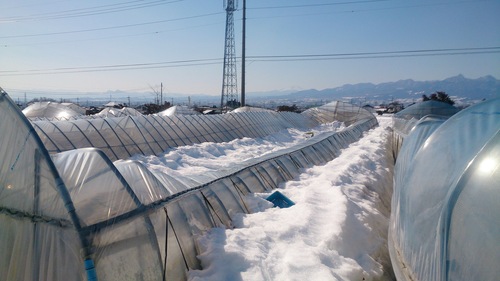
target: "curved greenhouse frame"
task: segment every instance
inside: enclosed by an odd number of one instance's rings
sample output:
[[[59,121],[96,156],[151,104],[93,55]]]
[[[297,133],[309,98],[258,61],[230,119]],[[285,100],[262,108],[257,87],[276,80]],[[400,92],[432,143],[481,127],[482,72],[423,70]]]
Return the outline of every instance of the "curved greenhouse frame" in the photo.
[[[0,197],[0,250],[0,280],[184,280],[188,269],[201,269],[200,261],[196,257],[200,251],[195,238],[212,227],[233,228],[232,214],[252,212],[244,198],[248,193],[269,191],[278,187],[280,183],[292,179],[304,168],[324,163],[338,156],[341,149],[360,138],[365,131],[377,125],[375,117],[341,103],[332,104],[314,110],[314,114],[262,112],[235,113],[216,116],[189,116],[166,118],[155,116],[29,122],[2,89],[0,97],[0,131],[9,133],[1,134]],[[139,162],[125,159],[136,153],[155,154],[171,147],[199,142],[212,141],[220,142],[242,137],[258,137],[290,127],[312,127],[324,121],[343,117],[351,124],[345,130],[314,136],[295,146],[235,165],[229,170],[216,174],[212,180],[198,181],[186,178],[177,178],[151,170]],[[353,119],[353,109],[360,114],[358,120]]]
[[[500,99],[493,99],[467,108],[447,119],[442,117],[425,117],[411,127],[410,134],[401,136],[404,140],[396,161],[391,219],[389,230],[389,247],[393,266],[398,280],[432,281],[451,280],[496,280],[500,274],[500,231],[498,221],[500,210],[500,195],[499,191],[500,175]]]

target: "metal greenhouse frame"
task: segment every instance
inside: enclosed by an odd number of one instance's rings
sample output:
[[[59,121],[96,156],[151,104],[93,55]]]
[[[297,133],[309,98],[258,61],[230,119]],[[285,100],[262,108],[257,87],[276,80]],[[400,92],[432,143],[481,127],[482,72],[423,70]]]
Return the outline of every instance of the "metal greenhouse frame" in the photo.
[[[233,228],[231,219],[234,214],[253,212],[244,199],[249,193],[270,191],[299,174],[302,169],[327,162],[338,156],[343,148],[362,137],[363,132],[378,125],[373,115],[353,106],[341,103],[333,103],[303,113],[247,112],[226,114],[217,116],[176,116],[170,117],[146,116],[58,121],[28,121],[2,89],[0,96],[0,160],[0,253],[0,280],[185,280],[187,269],[199,269],[197,237],[212,227]],[[150,170],[139,162],[125,159],[136,153],[151,154],[160,153],[171,147],[208,141],[220,142],[243,137],[259,137],[290,127],[309,127],[343,118],[348,126],[342,131],[317,135],[295,146],[235,165],[232,169],[214,174],[212,180],[203,181],[176,178]]]

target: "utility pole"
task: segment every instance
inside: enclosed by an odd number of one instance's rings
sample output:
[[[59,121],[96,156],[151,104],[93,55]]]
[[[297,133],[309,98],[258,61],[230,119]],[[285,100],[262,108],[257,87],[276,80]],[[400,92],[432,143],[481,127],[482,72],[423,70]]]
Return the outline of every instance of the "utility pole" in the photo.
[[[246,0],[243,0],[243,8],[242,29],[242,68],[241,95],[241,107],[245,106],[246,101],[245,100],[245,75],[246,77],[245,68],[245,63],[246,49],[245,51],[246,45]]]
[[[160,100],[160,106],[164,105],[163,104],[163,85],[161,82]]]

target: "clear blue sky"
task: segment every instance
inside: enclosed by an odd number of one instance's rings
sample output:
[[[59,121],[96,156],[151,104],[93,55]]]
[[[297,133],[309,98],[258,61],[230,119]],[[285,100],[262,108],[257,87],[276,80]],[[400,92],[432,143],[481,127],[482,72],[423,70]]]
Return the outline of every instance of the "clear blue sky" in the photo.
[[[359,0],[247,0],[247,93],[262,91],[337,87],[344,84],[365,82],[380,83],[403,79],[426,80],[439,80],[460,74],[472,79],[490,74],[500,79],[500,1],[404,0],[367,1]],[[103,92],[110,90],[136,91],[141,92],[157,89],[162,81],[165,93],[220,95],[222,82],[222,63],[226,14],[223,8],[223,1],[201,0],[167,1],[149,0],[136,1],[88,0],[32,0],[20,1],[0,0],[0,86],[13,96],[26,93],[30,96],[42,91]],[[234,13],[237,55],[241,55],[241,33],[242,1]],[[124,65],[132,65],[135,69],[123,71]],[[308,55],[331,55],[324,57],[312,57]],[[238,72],[238,84],[242,80]]]

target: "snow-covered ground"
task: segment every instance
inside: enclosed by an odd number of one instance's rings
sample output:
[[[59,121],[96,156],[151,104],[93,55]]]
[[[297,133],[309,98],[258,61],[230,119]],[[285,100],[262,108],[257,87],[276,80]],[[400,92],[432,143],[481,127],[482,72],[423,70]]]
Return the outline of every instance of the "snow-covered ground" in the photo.
[[[233,219],[234,229],[213,228],[197,240],[202,252],[199,256],[203,269],[188,271],[188,279],[193,281],[206,280],[226,280],[230,281],[247,280],[393,280],[387,249],[387,231],[392,180],[392,162],[387,157],[387,142],[389,118],[382,116],[379,120],[380,126],[367,132],[361,140],[344,149],[339,157],[322,166],[316,166],[305,170],[298,178],[282,185],[280,191],[297,204],[287,209],[272,208],[272,204],[263,199],[270,194],[254,194],[249,200],[257,212],[250,214],[238,214]],[[221,144],[207,143],[173,149],[160,156],[138,156],[137,160],[141,161],[151,169],[187,177],[199,177],[212,170],[229,169],[233,163],[237,163],[294,145],[312,135],[307,131],[293,129],[261,139],[243,139]],[[314,133],[339,130],[339,124],[330,124],[315,128]]]

